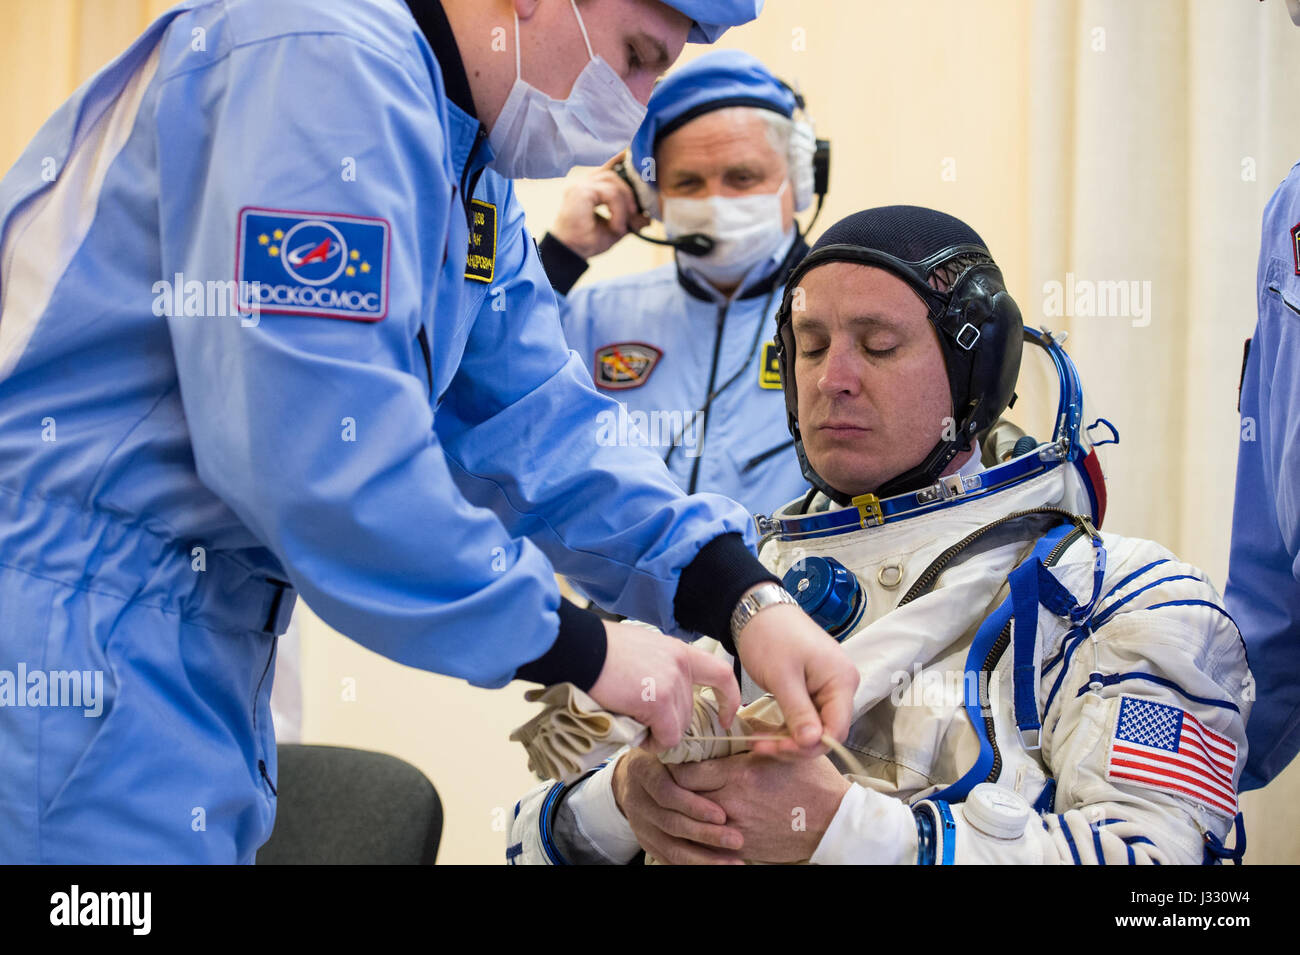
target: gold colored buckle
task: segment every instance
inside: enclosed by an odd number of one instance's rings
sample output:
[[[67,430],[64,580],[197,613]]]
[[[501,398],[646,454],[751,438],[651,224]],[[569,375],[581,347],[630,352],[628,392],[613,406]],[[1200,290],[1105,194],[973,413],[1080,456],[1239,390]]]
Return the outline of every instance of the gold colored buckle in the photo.
[[[868,493],[851,498],[851,503],[858,508],[860,515],[860,527],[865,528],[871,526],[883,524],[885,520],[880,504],[880,499],[874,494]]]

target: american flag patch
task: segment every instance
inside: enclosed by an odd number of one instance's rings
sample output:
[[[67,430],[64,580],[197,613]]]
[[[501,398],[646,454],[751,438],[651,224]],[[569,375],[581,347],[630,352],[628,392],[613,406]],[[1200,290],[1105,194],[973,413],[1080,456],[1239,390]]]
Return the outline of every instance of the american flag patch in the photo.
[[[1192,715],[1177,706],[1122,695],[1107,770],[1108,777],[1192,798],[1203,806],[1231,817],[1237,814],[1237,799],[1233,783],[1238,751],[1236,743],[1208,729]]]

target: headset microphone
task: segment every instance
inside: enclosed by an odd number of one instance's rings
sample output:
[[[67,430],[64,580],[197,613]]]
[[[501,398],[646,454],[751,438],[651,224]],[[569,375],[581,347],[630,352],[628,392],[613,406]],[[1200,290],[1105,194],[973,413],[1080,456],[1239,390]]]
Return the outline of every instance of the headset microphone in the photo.
[[[717,243],[713,238],[703,233],[690,233],[674,238],[660,239],[645,235],[639,231],[629,230],[629,234],[649,243],[669,247],[688,255],[698,257],[704,257],[711,253]],[[631,190],[638,213],[646,215],[647,211],[637,188],[633,182],[625,161],[615,164],[614,171]],[[607,224],[611,222],[611,216],[607,205],[602,203],[595,208],[595,214]]]
[[[691,233],[680,236],[674,239],[660,239],[648,236],[633,230],[630,234],[650,243],[672,247],[679,251],[691,256],[700,257],[707,256],[713,249],[716,243],[714,239],[702,233]]]
[[[628,233],[648,243],[671,247],[687,255],[698,257],[708,256],[716,244],[715,240],[711,237],[702,233],[689,233],[673,239],[661,239],[645,235],[637,230]]]
[[[698,257],[707,256],[717,244],[713,238],[702,233],[690,233],[671,239],[661,239],[645,235],[639,231],[629,230],[629,234],[649,243],[671,247],[685,254]],[[607,224],[611,222],[612,218],[606,204],[602,203],[595,207],[595,215]]]

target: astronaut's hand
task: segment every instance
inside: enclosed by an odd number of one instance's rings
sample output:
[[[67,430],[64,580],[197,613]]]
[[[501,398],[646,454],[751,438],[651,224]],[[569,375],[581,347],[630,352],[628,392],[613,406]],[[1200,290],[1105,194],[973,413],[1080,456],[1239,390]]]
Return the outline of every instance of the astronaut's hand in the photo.
[[[550,230],[551,234],[584,259],[589,259],[604,252],[630,231],[646,228],[650,220],[637,211],[636,201],[627,184],[612,170],[619,157],[615,157],[598,170],[568,185],[563,192],[560,211]],[[603,204],[609,211],[609,219],[598,216],[595,209]]]
[[[651,730],[651,737],[642,745],[660,751],[674,747],[681,739],[692,718],[695,685],[714,687],[723,726],[729,729],[740,702],[739,688],[730,666],[722,659],[674,638],[644,627],[606,621],[607,647],[605,663],[596,682],[587,693],[607,710],[631,716]]]
[[[801,751],[806,755],[817,753],[823,730],[837,740],[845,740],[851,724],[853,697],[859,681],[859,672],[832,637],[796,606],[781,604],[764,608],[750,619],[735,639],[741,663],[757,684],[775,696],[794,740],[755,742],[754,751],[761,754]]]
[[[670,864],[740,864],[742,860],[736,851],[742,846],[742,838],[739,832],[724,825],[727,816],[718,805],[677,785],[665,766],[651,754],[636,749],[628,751],[615,765],[612,786],[616,804],[628,821],[641,847],[659,862]]]
[[[738,830],[744,839],[743,857],[752,862],[791,863],[807,861],[816,850],[851,784],[824,755],[815,759],[777,758],[748,753],[735,756],[665,767],[677,785],[709,800],[723,809],[728,829]]]

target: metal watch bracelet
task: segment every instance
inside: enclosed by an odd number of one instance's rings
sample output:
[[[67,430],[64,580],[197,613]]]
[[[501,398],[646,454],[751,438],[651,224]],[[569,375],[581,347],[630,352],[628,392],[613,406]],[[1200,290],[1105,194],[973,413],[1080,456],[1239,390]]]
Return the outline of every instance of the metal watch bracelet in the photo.
[[[765,608],[780,604],[798,605],[795,600],[780,584],[769,581],[754,587],[740,600],[731,614],[730,627],[733,640],[738,638],[742,630],[755,615]]]

